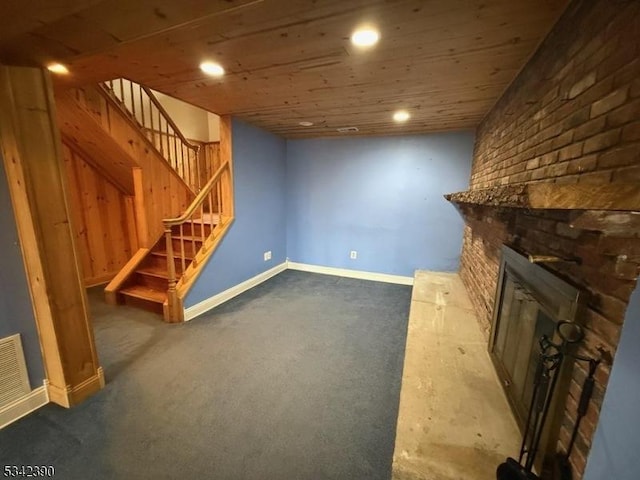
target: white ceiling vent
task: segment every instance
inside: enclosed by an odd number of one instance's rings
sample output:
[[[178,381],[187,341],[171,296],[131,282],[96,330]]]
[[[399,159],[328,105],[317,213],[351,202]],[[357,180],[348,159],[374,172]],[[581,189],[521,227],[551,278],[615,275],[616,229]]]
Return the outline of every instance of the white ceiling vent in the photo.
[[[343,128],[338,128],[337,131],[341,133],[352,133],[357,132],[360,130],[356,127],[341,127]]]
[[[22,397],[30,392],[30,387],[20,335],[16,334],[5,338],[0,339],[0,408]]]

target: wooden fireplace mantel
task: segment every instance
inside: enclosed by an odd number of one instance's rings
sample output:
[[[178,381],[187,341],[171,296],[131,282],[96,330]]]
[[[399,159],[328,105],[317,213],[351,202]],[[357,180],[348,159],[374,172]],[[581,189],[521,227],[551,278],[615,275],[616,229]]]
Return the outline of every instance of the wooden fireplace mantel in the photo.
[[[448,201],[458,204],[511,208],[540,209],[622,211],[640,211],[640,183],[620,183],[599,185],[585,184],[559,184],[547,182],[540,183],[508,185],[472,190],[443,195]]]

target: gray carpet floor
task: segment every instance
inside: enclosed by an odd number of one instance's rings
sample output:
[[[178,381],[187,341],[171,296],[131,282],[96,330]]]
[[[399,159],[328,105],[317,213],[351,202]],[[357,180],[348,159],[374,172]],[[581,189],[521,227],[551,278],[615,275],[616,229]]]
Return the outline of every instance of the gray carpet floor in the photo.
[[[184,479],[259,480],[390,479],[411,291],[410,287],[292,271],[286,271],[187,324],[164,325],[157,316],[127,307],[113,307],[102,303],[100,290],[89,291],[99,355],[108,382],[104,390],[71,411],[50,404],[0,431],[0,464],[54,465],[59,479]]]

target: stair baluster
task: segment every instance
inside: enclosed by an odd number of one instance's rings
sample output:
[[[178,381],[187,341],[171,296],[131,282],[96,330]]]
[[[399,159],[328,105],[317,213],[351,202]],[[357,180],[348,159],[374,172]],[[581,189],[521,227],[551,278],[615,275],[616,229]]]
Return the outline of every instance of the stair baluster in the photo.
[[[171,321],[181,321],[181,307],[177,293],[182,285],[190,281],[196,270],[200,257],[204,256],[213,243],[228,226],[233,216],[232,198],[230,194],[231,170],[230,163],[225,161],[202,189],[188,208],[180,217],[176,218],[163,220],[165,235],[167,259],[168,277],[167,312]],[[175,271],[176,255],[178,260],[182,267],[182,275],[178,281]],[[192,246],[191,259],[186,256],[185,241]],[[173,247],[177,239],[179,246]],[[187,226],[188,235],[184,233]],[[225,187],[227,192],[225,197]]]
[[[177,310],[177,306],[179,305],[176,287],[177,283],[175,268],[175,264],[173,252],[173,236],[171,227],[166,227],[165,223],[165,235],[167,252],[168,282],[168,288],[167,292],[168,302],[168,312],[165,312],[165,318],[171,321],[181,321],[181,314]]]
[[[200,192],[201,186],[199,146],[190,142],[182,133],[150,89],[127,79],[120,78],[102,83],[100,87],[115,100],[119,106],[145,133],[145,137],[194,192]],[[144,113],[148,109],[148,115]],[[157,119],[157,126],[154,118]]]
[[[202,270],[202,266],[217,247],[231,225],[234,218],[229,118],[225,119],[220,133],[225,142],[225,149],[221,148],[222,142],[209,142],[194,146],[185,138],[149,89],[125,79],[117,79],[101,84],[102,96],[108,95],[110,101],[131,123],[137,126],[142,136],[154,150],[196,195],[193,201],[179,218],[163,218],[161,231],[156,232],[158,240],[151,248],[141,248],[107,287],[105,291],[109,303],[117,303],[119,298],[132,305],[139,305],[157,312],[160,306],[167,322],[180,322],[184,320],[183,300]]]

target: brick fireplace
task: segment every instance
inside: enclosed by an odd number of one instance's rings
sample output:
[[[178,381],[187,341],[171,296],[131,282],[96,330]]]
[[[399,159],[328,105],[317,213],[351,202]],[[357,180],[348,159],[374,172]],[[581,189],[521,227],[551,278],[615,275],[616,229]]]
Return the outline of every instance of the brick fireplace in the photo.
[[[540,347],[539,340],[543,336],[557,344],[561,343],[557,333],[558,322],[570,322],[580,325],[583,315],[586,292],[570,284],[539,265],[535,257],[527,257],[508,247],[503,245],[501,263],[489,347],[491,356],[520,426],[524,429],[530,405],[533,401],[534,375],[539,358]]]
[[[582,423],[571,459],[577,479],[582,477],[619,337],[621,325],[630,295],[636,285],[640,262],[640,40],[640,2],[619,0],[577,0],[572,3],[520,74],[478,127],[469,191],[449,196],[458,206],[466,222],[460,273],[488,339],[492,320],[502,247],[507,244],[526,254],[545,255],[571,260],[544,264],[544,268],[584,290],[588,299],[582,318],[586,336],[579,353],[603,357],[604,361],[597,374],[597,386],[586,418]],[[574,421],[579,388],[587,374],[582,365],[575,365],[572,370],[557,443],[558,450],[565,450]]]

